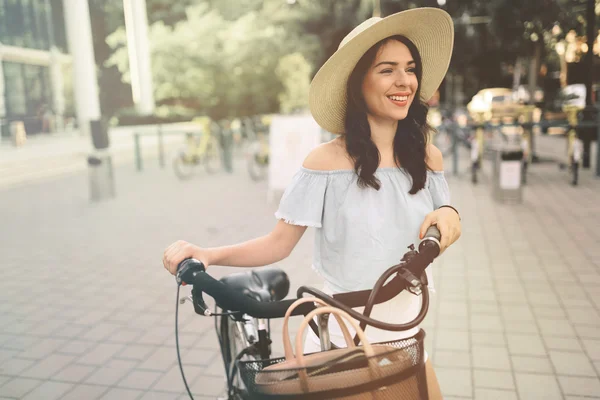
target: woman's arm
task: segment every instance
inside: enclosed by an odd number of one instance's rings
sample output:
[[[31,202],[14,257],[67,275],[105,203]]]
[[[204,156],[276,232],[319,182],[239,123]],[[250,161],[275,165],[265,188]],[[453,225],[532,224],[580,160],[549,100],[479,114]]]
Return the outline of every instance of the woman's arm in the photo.
[[[178,265],[187,258],[194,258],[203,262],[205,266],[214,265],[241,267],[257,267],[272,264],[282,260],[288,256],[301,238],[307,227],[292,225],[280,220],[269,234],[238,244],[227,246],[208,248],[203,248],[181,240],[174,243],[165,250],[163,257],[163,264],[172,274],[176,273]]]

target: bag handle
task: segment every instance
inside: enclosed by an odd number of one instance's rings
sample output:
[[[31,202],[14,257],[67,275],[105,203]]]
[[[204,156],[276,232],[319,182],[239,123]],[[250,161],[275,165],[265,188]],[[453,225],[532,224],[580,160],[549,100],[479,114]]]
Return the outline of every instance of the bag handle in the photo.
[[[293,352],[291,339],[289,335],[289,319],[294,309],[300,305],[309,302],[317,303],[322,306],[329,306],[326,302],[317,298],[305,297],[297,300],[287,309],[283,323],[283,338],[284,352],[286,360],[291,360],[295,358]],[[343,333],[346,343],[348,347],[355,347],[354,341],[342,319],[339,315],[335,314],[335,317]],[[298,332],[301,336],[304,330],[304,329]]]
[[[324,306],[317,308],[309,313],[304,319],[298,329],[296,337],[296,358],[299,369],[305,367],[305,362],[302,345],[302,335],[307,328],[310,320],[316,316],[328,313],[334,315],[343,331],[348,332],[345,323],[340,321],[341,318],[345,319],[355,330],[362,343],[362,349],[368,359],[368,369],[372,380],[376,379],[379,375],[380,370],[377,362],[375,358],[375,352],[372,346],[369,342],[364,332],[353,318],[347,313],[341,309],[329,306]],[[301,369],[297,371],[300,379],[301,387],[304,393],[310,393],[309,377],[307,376],[306,369]],[[354,347],[354,342],[351,338],[350,343],[346,340],[349,348]],[[372,400],[377,398],[377,392],[371,392]]]
[[[304,357],[302,351],[302,335],[308,326],[310,320],[318,315],[330,313],[335,316],[343,331],[348,332],[347,328],[344,322],[339,320],[342,318],[346,320],[355,330],[363,345],[364,352],[367,357],[371,357],[375,355],[374,349],[368,340],[364,332],[352,317],[347,313],[341,309],[329,306],[322,306],[324,307],[319,307],[309,313],[304,319],[300,325],[296,337],[296,357],[299,365],[303,366]],[[348,347],[356,347],[349,344]],[[352,345],[355,343],[351,340]]]

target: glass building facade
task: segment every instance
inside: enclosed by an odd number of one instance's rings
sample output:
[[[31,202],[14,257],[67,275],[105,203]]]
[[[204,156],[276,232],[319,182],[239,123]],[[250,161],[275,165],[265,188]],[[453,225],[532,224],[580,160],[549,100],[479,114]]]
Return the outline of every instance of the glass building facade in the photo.
[[[62,54],[67,52],[65,29],[62,0],[0,0],[0,43],[5,49],[8,45],[13,53],[26,52],[34,49],[37,55],[49,54],[52,48],[57,48]],[[4,90],[0,94],[4,96],[3,107],[0,107],[0,119],[4,120],[4,126],[15,120],[25,121],[27,133],[38,133],[41,129],[41,116],[45,109],[52,111],[53,99],[50,65],[43,62],[39,62],[33,57],[30,61],[27,56],[20,57],[16,56],[11,57],[3,56],[0,49],[0,60],[2,64],[0,71],[3,75],[4,83]]]

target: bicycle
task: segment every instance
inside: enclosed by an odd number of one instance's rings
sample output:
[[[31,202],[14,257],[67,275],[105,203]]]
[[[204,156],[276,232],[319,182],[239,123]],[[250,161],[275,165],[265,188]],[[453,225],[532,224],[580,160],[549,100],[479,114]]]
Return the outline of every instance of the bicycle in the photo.
[[[200,136],[190,133],[186,133],[185,148],[181,149],[173,161],[174,172],[179,179],[184,180],[190,179],[193,175],[196,167],[203,164],[208,173],[214,173],[219,170],[221,163],[219,148],[219,143],[216,137],[211,134],[210,130],[205,130]]]
[[[246,154],[248,171],[252,180],[257,181],[265,179],[267,175],[269,162],[269,152],[270,152],[267,133],[265,132],[258,132],[255,134],[253,133],[248,135],[250,139],[248,145]]]
[[[269,365],[283,361],[271,358],[270,318],[283,318],[288,308],[298,299],[284,300],[289,290],[289,280],[284,271],[272,267],[229,275],[217,280],[208,275],[202,262],[188,258],[180,264],[176,275],[177,293],[175,328],[178,360],[183,381],[189,396],[193,399],[184,374],[179,349],[177,324],[178,306],[188,300],[192,301],[196,314],[215,318],[215,327],[219,341],[225,372],[227,388],[227,400],[286,398],[315,398],[311,396],[290,396],[277,397],[261,394],[255,383],[257,373]],[[411,245],[398,264],[391,267],[383,273],[371,290],[366,290],[329,295],[311,287],[303,286],[296,291],[297,298],[301,298],[306,293],[346,312],[359,321],[362,330],[368,325],[381,329],[393,331],[404,331],[418,326],[426,316],[430,304],[425,269],[440,253],[440,235],[437,227],[433,226],[428,229],[417,250]],[[404,290],[421,297],[421,308],[415,320],[402,324],[392,324],[372,319],[370,315],[374,305],[383,303],[395,297]],[[428,399],[423,354],[424,331],[420,330],[415,337],[384,343],[400,348],[413,348],[415,366],[418,376],[419,398]],[[337,347],[329,341],[327,316],[319,316],[316,323],[312,320],[308,323],[320,340],[323,352]],[[291,315],[306,315],[316,308],[313,302],[308,302],[294,309]],[[179,299],[179,288],[184,283],[193,285],[190,296]],[[216,301],[214,312],[209,309],[203,299],[204,292]],[[365,306],[363,315],[352,309]],[[359,343],[358,334],[353,341]]]

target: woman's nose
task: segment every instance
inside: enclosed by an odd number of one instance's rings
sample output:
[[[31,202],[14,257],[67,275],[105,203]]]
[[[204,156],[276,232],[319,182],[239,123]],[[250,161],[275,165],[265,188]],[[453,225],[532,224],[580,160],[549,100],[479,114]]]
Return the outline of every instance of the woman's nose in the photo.
[[[397,73],[395,84],[398,87],[407,87],[408,85],[408,76],[405,72],[401,71]]]

